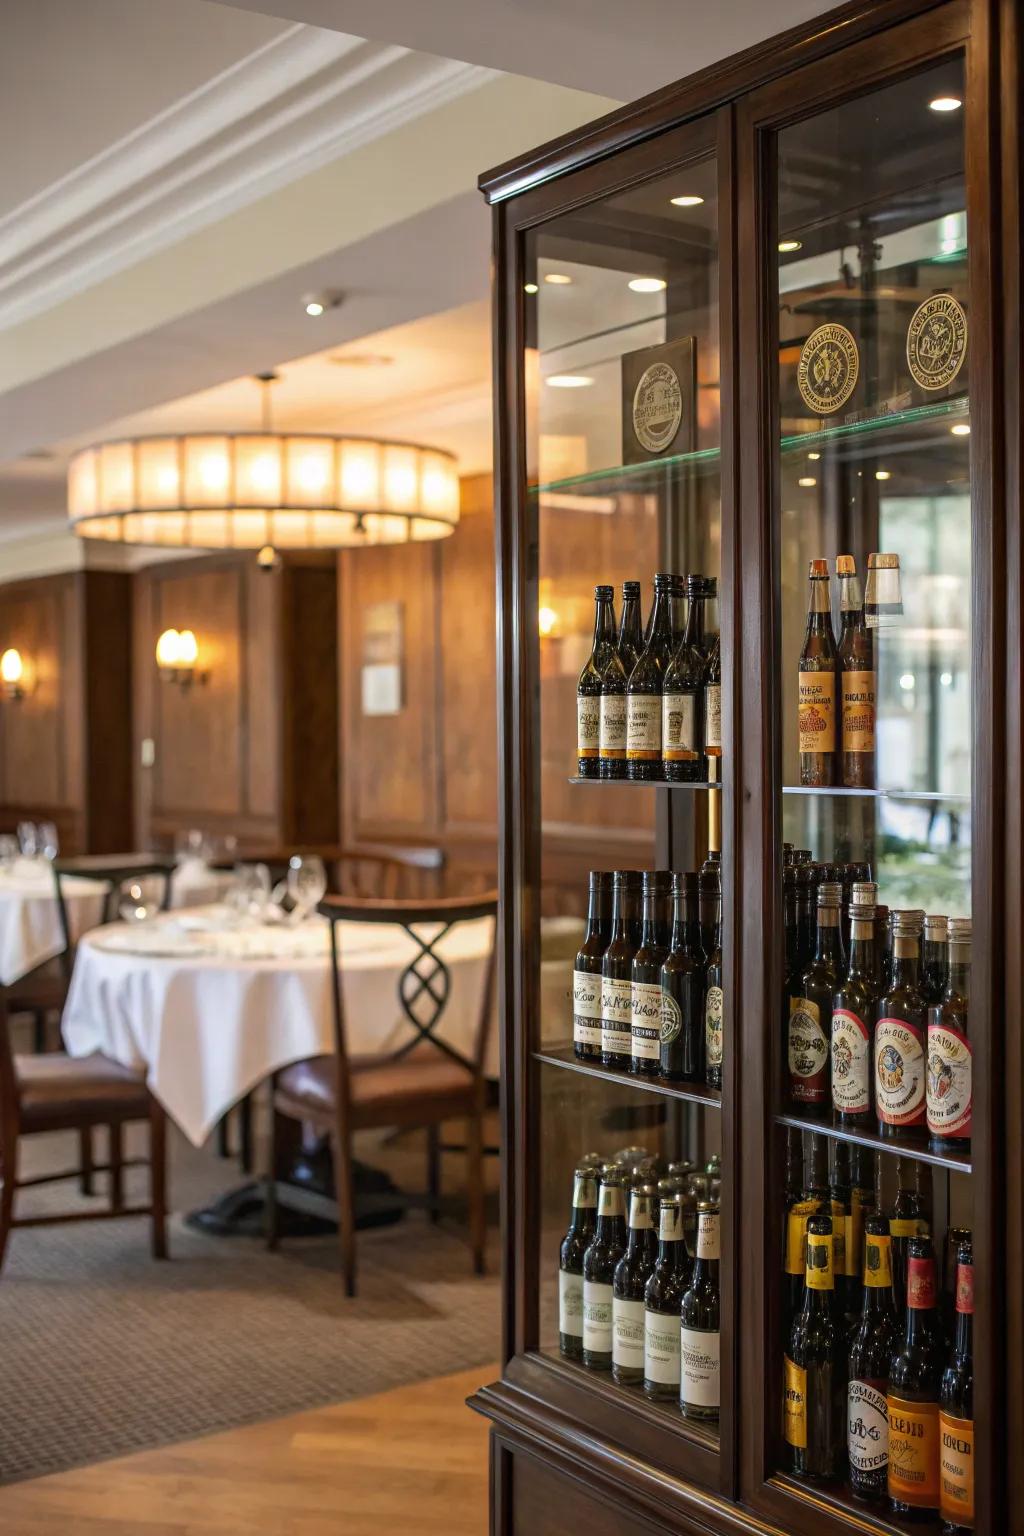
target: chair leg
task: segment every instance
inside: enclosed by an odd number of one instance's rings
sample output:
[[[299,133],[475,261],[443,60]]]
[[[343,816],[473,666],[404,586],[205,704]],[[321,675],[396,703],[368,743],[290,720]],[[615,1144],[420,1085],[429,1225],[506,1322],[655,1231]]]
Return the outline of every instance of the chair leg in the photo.
[[[32,1016],[33,1022],[33,1049],[35,1054],[44,1054],[47,1049],[47,1016],[45,1010],[35,1010]]]
[[[94,1163],[92,1126],[82,1126],[79,1131],[80,1190],[83,1195],[90,1197],[93,1193],[93,1173]]]
[[[168,1257],[166,1230],[167,1200],[166,1115],[161,1105],[151,1096],[149,1119],[150,1153],[151,1252],[154,1259],[162,1260]]]
[[[441,1191],[440,1142],[440,1128],[436,1123],[427,1127],[427,1160],[428,1192],[431,1204],[429,1214],[431,1222],[435,1224],[440,1220],[439,1204]]]
[[[350,1139],[339,1128],[331,1134],[331,1142],[339,1220],[339,1236],[346,1295],[351,1297],[356,1294],[356,1247],[354,1170]]]
[[[226,1114],[219,1122],[216,1129],[217,1147],[217,1152],[220,1157],[225,1159],[230,1157],[229,1130],[229,1118]]]
[[[252,1095],[247,1093],[238,1106],[239,1125],[240,1165],[243,1172],[250,1173],[253,1167],[253,1145],[252,1134],[253,1128]]]
[[[110,1124],[108,1128],[109,1135],[110,1193],[110,1209],[114,1212],[122,1212],[124,1205],[123,1172],[123,1127],[121,1122],[117,1121]]]
[[[466,1172],[469,1221],[474,1270],[477,1275],[485,1274],[486,1252],[486,1197],[484,1177],[483,1120],[482,1110],[478,1109],[467,1118],[466,1135],[467,1168]]]
[[[265,1183],[264,1194],[265,1198],[264,1211],[264,1232],[267,1249],[272,1251],[276,1250],[279,1244],[280,1233],[279,1212],[276,1190],[276,1184],[278,1176],[278,1135],[279,1113],[271,1104],[268,1158],[268,1177]]]
[[[2,1269],[8,1237],[13,1223],[14,1203],[17,1175],[18,1143],[16,1127],[8,1125],[4,1130],[2,1146],[0,1146],[0,1173],[2,1173],[2,1186],[0,1186],[0,1269]]]

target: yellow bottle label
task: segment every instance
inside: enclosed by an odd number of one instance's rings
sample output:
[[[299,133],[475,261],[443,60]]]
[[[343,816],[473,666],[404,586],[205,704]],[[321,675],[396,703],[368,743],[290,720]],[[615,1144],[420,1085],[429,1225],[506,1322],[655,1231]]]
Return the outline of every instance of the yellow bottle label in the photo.
[[[875,747],[875,693],[876,679],[873,671],[849,671],[842,674],[842,748],[843,752],[860,753],[874,752]]]
[[[940,1511],[943,1519],[951,1524],[974,1529],[974,1425],[972,1420],[959,1419],[940,1410]]]
[[[930,1235],[930,1229],[927,1220],[923,1218],[892,1218],[889,1223],[891,1237],[905,1238]]]
[[[804,753],[824,753],[835,751],[835,675],[830,672],[801,672],[799,674],[799,704],[798,708],[799,752]]]
[[[832,1235],[823,1235],[809,1232],[807,1236],[807,1258],[805,1279],[808,1289],[827,1290],[834,1290],[834,1239]]]
[[[787,1215],[785,1273],[804,1276],[806,1264],[806,1231],[808,1216],[819,1212],[821,1202],[817,1200],[804,1200],[794,1204]]]
[[[787,1355],[784,1365],[785,1390],[784,1395],[784,1436],[789,1444],[798,1448],[807,1448],[807,1438],[806,1371],[797,1365]]]
[[[891,1238],[886,1235],[876,1235],[872,1233],[867,1236],[866,1243],[864,1269],[864,1285],[873,1288],[891,1288],[892,1283],[891,1260]]]
[[[940,1441],[938,1404],[907,1401],[890,1393],[888,1400],[889,1434],[888,1490],[890,1497],[908,1504],[915,1508],[936,1509],[939,1504],[939,1457]]]

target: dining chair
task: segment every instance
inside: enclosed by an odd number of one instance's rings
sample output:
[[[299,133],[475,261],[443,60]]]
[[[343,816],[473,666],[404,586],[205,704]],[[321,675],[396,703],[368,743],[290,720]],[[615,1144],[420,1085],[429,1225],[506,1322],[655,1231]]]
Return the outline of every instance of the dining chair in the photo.
[[[483,1124],[487,1101],[486,1058],[493,1026],[495,943],[493,935],[487,953],[473,1052],[465,1056],[437,1034],[450,998],[451,974],[437,947],[460,924],[487,918],[496,924],[497,895],[393,901],[327,896],[317,909],[330,923],[334,1052],[289,1066],[276,1074],[272,1087],[271,1144],[266,1196],[266,1234],[269,1248],[278,1246],[280,1204],[337,1220],[346,1295],[355,1295],[356,1250],[353,1136],[358,1131],[371,1128],[428,1129],[428,1192],[426,1197],[393,1196],[403,1204],[425,1204],[435,1215],[440,1205],[437,1133],[444,1122],[462,1118],[466,1124],[467,1197],[474,1270],[484,1272],[486,1235]],[[347,1046],[340,923],[393,924],[410,936],[417,950],[399,978],[398,1002],[410,1030],[408,1040],[391,1052],[368,1056],[351,1056]],[[335,1198],[283,1183],[279,1178],[278,1151],[284,1121],[305,1121],[330,1139],[335,1179]]]
[[[153,1258],[166,1258],[166,1123],[163,1109],[149,1091],[143,1075],[99,1054],[76,1059],[61,1052],[33,1055],[16,1055],[11,1043],[7,1002],[0,993],[0,1254],[0,1269],[12,1228],[63,1224],[76,1221],[148,1215],[151,1219],[151,1245]],[[89,1173],[110,1173],[109,1207],[105,1210],[70,1211],[44,1215],[16,1216],[14,1199],[18,1190],[71,1179],[84,1180],[82,1167],[25,1179],[18,1178],[19,1144],[27,1136],[58,1131],[78,1131],[80,1147],[91,1146],[89,1134],[98,1124],[110,1127],[110,1158],[107,1164],[90,1166]],[[145,1205],[125,1205],[123,1175],[128,1168],[150,1166],[150,1202]],[[149,1123],[149,1159],[123,1157],[123,1128],[141,1120]]]

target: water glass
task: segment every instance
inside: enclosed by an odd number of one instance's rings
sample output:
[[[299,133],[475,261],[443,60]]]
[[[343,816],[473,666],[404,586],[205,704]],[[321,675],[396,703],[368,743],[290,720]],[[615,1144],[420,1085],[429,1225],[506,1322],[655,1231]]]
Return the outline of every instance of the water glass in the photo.
[[[163,882],[160,876],[150,875],[124,881],[119,887],[119,912],[122,919],[130,923],[142,923],[155,917],[161,910],[163,894]]]
[[[327,879],[323,861],[319,856],[297,855],[290,857],[287,878],[287,890],[292,902],[291,920],[296,923],[303,921],[316,907],[327,891]]]

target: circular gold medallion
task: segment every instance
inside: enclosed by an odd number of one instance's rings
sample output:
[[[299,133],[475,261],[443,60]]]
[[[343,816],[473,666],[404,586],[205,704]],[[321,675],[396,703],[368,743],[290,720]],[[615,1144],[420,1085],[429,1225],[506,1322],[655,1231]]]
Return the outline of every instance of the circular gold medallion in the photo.
[[[674,441],[682,419],[682,389],[676,372],[667,363],[658,362],[645,369],[636,387],[632,405],[633,424],[637,440],[649,453],[661,453]]]
[[[955,297],[947,293],[934,294],[921,304],[912,317],[907,331],[906,352],[909,369],[916,383],[929,391],[945,387],[956,377],[965,359],[967,343],[967,321],[965,311]]]
[[[830,323],[818,327],[808,338],[801,351],[797,374],[797,381],[801,396],[810,409],[819,414],[830,414],[841,408],[853,393],[859,374],[859,355],[855,338],[847,328],[838,324]]]

